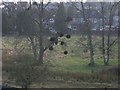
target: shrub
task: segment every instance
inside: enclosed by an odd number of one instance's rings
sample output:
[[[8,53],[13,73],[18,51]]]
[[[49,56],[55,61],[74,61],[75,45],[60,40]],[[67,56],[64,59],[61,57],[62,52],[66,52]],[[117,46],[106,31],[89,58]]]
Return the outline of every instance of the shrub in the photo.
[[[36,65],[36,63],[32,60],[31,56],[26,54],[27,55],[19,55],[15,58],[14,59],[10,64],[8,63],[6,64],[5,62],[4,65],[5,70],[8,70],[9,76],[10,79],[15,81],[16,83],[16,85],[18,85],[22,87],[23,88],[29,88],[32,83],[36,81],[39,81],[39,83],[44,83],[44,82],[47,78],[48,73],[48,69],[47,64],[40,65],[42,66]],[[17,63],[14,63],[15,62]]]

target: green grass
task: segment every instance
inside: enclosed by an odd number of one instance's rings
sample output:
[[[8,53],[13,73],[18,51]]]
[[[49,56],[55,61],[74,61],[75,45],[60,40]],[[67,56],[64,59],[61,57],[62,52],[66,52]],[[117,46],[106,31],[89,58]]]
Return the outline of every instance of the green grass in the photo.
[[[108,71],[107,71],[109,68],[113,68],[118,66],[118,58],[117,60],[118,52],[118,46],[116,45],[112,48],[113,51],[111,55],[109,63],[111,65],[107,66],[104,66],[104,65],[101,53],[98,47],[100,46],[98,45],[94,48],[95,50],[94,61],[95,59],[95,66],[93,67],[88,66],[89,62],[89,52],[84,53],[84,56],[83,54],[84,46],[80,46],[82,45],[78,41],[83,39],[83,41],[81,42],[86,43],[86,39],[81,37],[81,38],[77,36],[72,36],[71,39],[67,39],[63,37],[60,39],[68,44],[67,45],[66,47],[61,47],[61,45],[58,45],[54,46],[54,50],[52,51],[47,50],[44,55],[44,61],[45,61],[49,60],[51,64],[50,64],[51,66],[49,67],[50,71],[51,71],[49,75],[50,77],[45,83],[44,85],[40,85],[39,80],[37,81],[39,82],[35,82],[30,86],[34,88],[38,87],[53,88],[87,88],[94,87],[92,88],[99,87],[101,88],[106,87],[118,87],[117,81],[117,77],[115,74]],[[6,77],[8,77],[9,73],[6,73],[6,69],[11,70],[9,69],[15,67],[14,62],[16,62],[14,58],[14,57],[20,60],[21,62],[28,59],[29,60],[31,60],[32,54],[31,56],[30,44],[27,40],[27,39],[20,37],[22,38],[18,38],[17,41],[23,40],[21,41],[17,48],[18,50],[22,48],[22,46],[25,47],[23,55],[16,57],[15,56],[11,57],[7,57],[7,55],[3,56],[4,57],[3,64],[3,69],[4,75],[3,73],[4,80],[10,80]],[[15,43],[15,38],[13,37],[3,37],[3,44],[5,44],[7,50],[8,49],[14,49]],[[99,45],[101,38],[99,37],[94,37],[93,44],[98,43]],[[68,55],[65,55],[63,54],[64,50],[68,50]],[[99,75],[99,71],[100,71],[104,69],[106,69],[105,73],[101,71]],[[98,76],[96,75],[97,73],[92,73],[94,72],[98,72]],[[16,83],[14,82],[13,84],[15,85]],[[25,52],[26,54],[26,59],[25,56]],[[8,58],[7,59],[7,60],[4,59]],[[109,72],[109,76],[108,74]],[[53,73],[53,77],[52,75]],[[54,77],[55,75],[55,79]]]
[[[98,44],[97,47],[95,47],[95,53],[94,57],[96,65],[94,66],[96,67],[90,67],[88,66],[89,60],[89,52],[86,52],[84,57],[83,54],[83,52],[84,46],[80,46],[82,45],[78,42],[81,40],[82,40],[82,43],[86,43],[87,41],[86,42],[86,37],[74,36],[73,36],[69,39],[65,39],[67,38],[63,37],[59,40],[65,41],[67,44],[67,46],[65,47],[61,47],[61,45],[54,46],[54,50],[52,51],[47,50],[47,51],[44,56],[46,57],[44,58],[51,61],[51,63],[55,66],[51,68],[53,69],[52,70],[56,71],[69,72],[78,72],[89,73],[92,71],[90,70],[97,71],[102,68],[104,67],[103,62],[102,55],[100,54],[100,50],[98,49]],[[19,43],[17,47],[19,48],[17,49],[22,49],[20,48],[25,47],[24,52],[25,53],[30,53],[28,54],[32,53],[30,49],[30,44],[27,40],[26,38],[18,37],[20,38],[10,37],[3,37],[3,43],[5,46],[5,47],[9,49],[10,48],[14,48],[16,41],[16,40],[19,41],[23,41]],[[117,44],[113,47],[113,51],[111,57],[112,57],[109,63],[111,64],[109,65],[117,66],[118,64],[117,54],[118,52],[118,48]],[[99,44],[101,42],[101,38],[96,36],[94,37],[93,38],[93,43],[96,44],[96,43]],[[65,55],[63,54],[64,50],[68,50],[68,55]],[[62,58],[59,57],[63,56],[62,57]],[[114,36],[113,38],[115,38]]]
[[[38,84],[40,83],[31,85],[32,88],[36,88],[34,87],[40,88],[38,87],[42,88],[40,87],[47,88],[106,88],[104,87],[111,88],[116,88],[119,86],[117,84],[105,83],[99,83],[95,82],[97,83],[93,82],[95,83],[81,82],[76,82],[66,81],[68,82],[63,81],[59,80],[61,81],[52,80],[50,81],[45,82],[45,84],[44,85]]]
[[[60,60],[51,60],[51,62],[54,66],[52,69],[52,70],[64,72],[76,72],[87,73],[91,73],[91,70],[96,71],[97,71],[103,68],[104,67],[103,62],[103,61],[104,60],[100,59],[95,60],[95,65],[96,63],[95,67],[90,67],[88,66],[89,60],[90,59],[83,59],[85,60],[78,58],[80,57],[74,57],[66,56],[64,59]],[[111,59],[110,61],[110,65],[117,66],[118,64],[118,60],[115,60]]]

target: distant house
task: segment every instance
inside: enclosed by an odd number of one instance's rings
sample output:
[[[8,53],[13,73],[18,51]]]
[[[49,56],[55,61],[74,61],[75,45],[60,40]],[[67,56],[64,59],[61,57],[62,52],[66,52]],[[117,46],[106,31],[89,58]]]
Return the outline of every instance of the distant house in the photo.
[[[22,6],[23,9],[27,8],[29,4],[27,3],[29,2],[17,2],[17,6],[21,8]]]
[[[5,2],[4,1],[2,10],[6,12],[7,13],[10,11],[14,11],[15,10],[15,6],[16,7],[14,2]]]
[[[4,2],[5,5],[7,5],[11,6],[15,4],[14,2]]]

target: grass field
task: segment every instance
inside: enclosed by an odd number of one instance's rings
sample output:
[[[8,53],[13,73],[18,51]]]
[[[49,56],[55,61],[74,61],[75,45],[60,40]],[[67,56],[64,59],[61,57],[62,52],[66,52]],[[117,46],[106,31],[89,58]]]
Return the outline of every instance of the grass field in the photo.
[[[110,58],[109,66],[104,66],[104,65],[100,49],[99,48],[101,44],[101,39],[99,36],[95,36],[93,37],[94,49],[95,50],[94,55],[95,65],[94,67],[90,67],[88,66],[89,60],[89,52],[83,52],[85,48],[83,44],[82,46],[80,41],[82,41],[82,43],[86,44],[86,37],[72,36],[71,39],[65,39],[64,37],[60,39],[68,44],[66,45],[68,46],[64,47],[60,45],[54,46],[54,50],[52,51],[47,50],[44,55],[44,61],[50,61],[51,66],[49,68],[50,71],[54,73],[55,73],[56,77],[55,79],[51,79],[51,78],[47,81],[43,87],[53,87],[57,88],[64,87],[74,88],[77,87],[77,88],[81,87],[83,88],[87,86],[88,87],[117,87],[117,81],[116,81],[118,77],[116,75],[113,71],[114,71],[117,66],[118,68],[118,46],[117,44],[113,46]],[[24,47],[22,54],[28,53],[27,54],[31,57],[30,43],[24,38],[5,37],[3,37],[3,68],[13,65],[16,60],[14,59],[16,51],[5,53],[4,54],[4,49],[14,49],[16,41],[15,40],[19,41],[19,45],[18,43],[17,48],[18,51],[22,48]],[[31,87],[41,87],[41,86],[38,81],[37,83],[32,84]],[[64,55],[63,53],[65,49],[66,50],[69,52],[68,55]],[[100,71],[100,74],[96,76],[94,76],[94,74],[99,73]],[[91,76],[96,79],[94,81],[94,79],[92,80]],[[112,37],[112,39],[115,39],[117,37]],[[69,77],[69,79],[65,80],[65,79]],[[77,82],[77,79],[81,79],[79,80]],[[4,79],[5,77],[6,75],[4,75]],[[22,57],[23,58],[18,58],[20,59],[24,58]],[[92,82],[93,80],[93,83],[89,83]],[[61,78],[56,78],[59,77]],[[4,72],[4,68],[3,71]],[[112,69],[112,73],[111,71]],[[73,76],[73,80],[72,78]],[[97,78],[98,76],[98,80]],[[106,71],[103,71],[104,70]],[[6,74],[6,71],[5,73]]]
[[[78,72],[87,73],[91,73],[91,70],[97,71],[103,68],[105,68],[103,64],[103,60],[99,59],[97,59],[95,60],[96,64],[95,67],[90,67],[88,66],[89,60],[90,59],[83,59],[85,60],[78,58],[80,57],[66,57],[62,60],[53,60],[52,62],[56,67],[52,69],[57,70],[68,72]],[[111,59],[110,61],[110,65],[117,66],[118,62],[118,60]]]

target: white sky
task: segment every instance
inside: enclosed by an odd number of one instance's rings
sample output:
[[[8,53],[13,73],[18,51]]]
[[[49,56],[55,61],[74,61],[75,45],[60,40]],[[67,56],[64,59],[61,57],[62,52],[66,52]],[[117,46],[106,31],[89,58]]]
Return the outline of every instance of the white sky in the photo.
[[[54,2],[65,2],[74,1],[78,2],[80,1],[87,2],[85,1],[90,2],[101,2],[99,1],[108,2],[115,2],[113,1],[117,2],[120,1],[120,0],[43,0],[45,2],[51,1]],[[13,2],[24,1],[28,1],[29,3],[30,0],[4,0],[0,0],[1,3],[2,1],[9,2]],[[41,0],[32,0],[30,1],[38,1],[36,2],[43,1]]]
[[[43,0],[45,2],[51,1],[54,2],[61,2],[74,1],[82,1],[80,0]],[[24,1],[28,1],[29,3],[30,0],[0,0],[0,3],[2,1],[7,2],[11,2]],[[31,1],[36,1],[38,2],[43,1],[41,0],[31,0]],[[83,2],[85,1],[87,0],[83,0]]]

